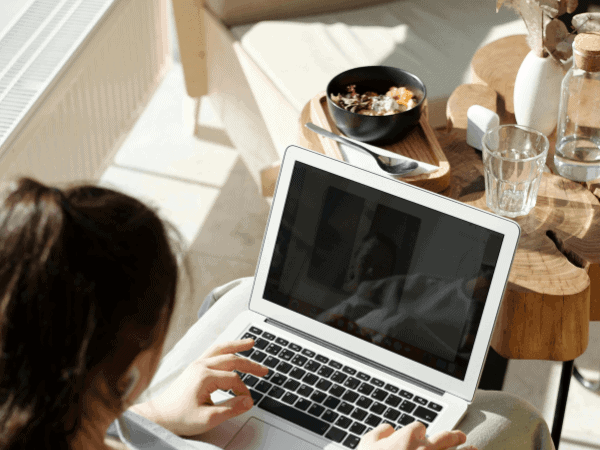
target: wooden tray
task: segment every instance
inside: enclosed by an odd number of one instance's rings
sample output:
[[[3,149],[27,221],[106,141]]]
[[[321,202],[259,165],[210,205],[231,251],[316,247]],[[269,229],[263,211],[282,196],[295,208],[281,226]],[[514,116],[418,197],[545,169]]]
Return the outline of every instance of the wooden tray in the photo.
[[[450,165],[433,131],[428,122],[428,112],[426,104],[420,122],[405,138],[395,144],[380,146],[385,149],[416,160],[438,166],[438,170],[431,173],[414,176],[407,176],[398,178],[403,181],[426,189],[435,192],[440,192],[446,189],[450,182]],[[309,121],[325,129],[337,134],[342,134],[336,126],[330,115],[326,102],[326,92],[321,92],[310,101],[303,110],[300,122],[300,133],[301,145],[334,158],[344,160],[338,143],[328,138],[319,135],[307,129],[304,124]]]

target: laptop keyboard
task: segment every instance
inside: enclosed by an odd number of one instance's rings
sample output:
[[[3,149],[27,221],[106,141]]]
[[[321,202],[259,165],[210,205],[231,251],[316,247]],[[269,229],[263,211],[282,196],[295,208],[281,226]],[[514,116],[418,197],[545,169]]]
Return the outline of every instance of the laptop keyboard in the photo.
[[[252,349],[238,354],[267,366],[270,372],[263,378],[237,372],[249,389],[256,406],[349,448],[356,448],[361,436],[385,421],[397,430],[417,420],[428,426],[442,412],[442,406],[407,390],[390,384],[289,341],[251,325],[240,339],[253,338],[256,343]]]

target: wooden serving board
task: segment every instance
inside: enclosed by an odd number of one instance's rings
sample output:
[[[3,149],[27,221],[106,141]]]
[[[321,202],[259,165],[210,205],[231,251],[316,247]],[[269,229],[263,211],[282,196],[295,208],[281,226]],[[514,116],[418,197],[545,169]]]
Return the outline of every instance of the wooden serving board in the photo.
[[[449,186],[451,175],[449,162],[440,145],[434,132],[428,122],[427,104],[425,106],[419,124],[405,137],[400,142],[380,147],[393,152],[425,163],[439,166],[438,170],[431,173],[414,176],[405,176],[397,179],[435,192],[441,192]],[[321,92],[306,105],[302,113],[300,123],[300,143],[307,148],[337,159],[344,160],[338,143],[328,138],[319,135],[307,129],[303,124],[311,122],[320,127],[337,134],[343,135],[336,126],[330,115],[326,102],[326,92]]]

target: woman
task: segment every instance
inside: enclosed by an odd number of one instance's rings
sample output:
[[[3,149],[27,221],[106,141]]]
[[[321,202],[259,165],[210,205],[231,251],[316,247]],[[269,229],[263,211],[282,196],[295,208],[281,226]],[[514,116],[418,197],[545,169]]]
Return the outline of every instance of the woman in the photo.
[[[166,228],[154,212],[137,200],[109,189],[92,186],[79,186],[62,191],[28,179],[22,179],[5,191],[0,204],[0,352],[0,448],[36,448],[101,449],[120,445],[105,437],[112,422],[125,442],[134,434],[147,445],[158,440],[164,443],[177,434],[184,436],[198,435],[253,406],[249,392],[233,370],[264,376],[268,370],[263,366],[233,354],[253,347],[253,340],[237,341],[207,348],[200,358],[189,358],[199,345],[207,347],[214,334],[209,321],[203,336],[200,320],[168,356],[155,387],[169,384],[162,394],[125,412],[149,385],[156,371],[174,304],[178,279],[178,265]],[[423,425],[415,424],[395,432],[387,425],[379,426],[363,438],[360,449],[445,449],[465,442],[465,434],[459,431],[448,432],[426,440]],[[233,390],[238,396],[219,406],[211,405],[209,393],[216,389]],[[231,296],[209,312],[214,315],[224,308],[237,307],[243,296]],[[191,363],[185,370],[179,370],[182,362]],[[214,448],[199,443],[193,448]]]

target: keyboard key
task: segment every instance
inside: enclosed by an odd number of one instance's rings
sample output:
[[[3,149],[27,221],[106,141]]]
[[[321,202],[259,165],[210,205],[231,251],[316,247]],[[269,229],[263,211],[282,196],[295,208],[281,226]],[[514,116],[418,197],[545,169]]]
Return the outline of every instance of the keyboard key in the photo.
[[[412,399],[414,395],[411,393],[407,391],[403,390],[401,390],[399,394],[403,397],[408,399]]]
[[[253,389],[249,389],[251,396],[255,405],[263,398],[263,394],[262,394],[258,392]]]
[[[333,360],[330,360],[328,363],[328,365],[336,369],[340,369],[342,368],[342,364]]]
[[[315,374],[309,373],[301,380],[306,384],[313,386],[319,379]]]
[[[303,349],[302,352],[302,354],[310,358],[313,358],[315,356],[315,352],[312,351],[307,349]]]
[[[343,402],[338,406],[337,411],[338,411],[343,414],[350,414],[354,407],[350,404],[345,402]]]
[[[318,370],[317,374],[320,376],[327,378],[331,375],[334,371],[331,367],[323,366]]]
[[[301,379],[306,373],[307,372],[297,367],[295,367],[289,372],[289,376],[290,376],[297,379]]]
[[[391,393],[385,401],[386,404],[393,407],[396,407],[402,400],[401,398],[395,395],[392,394]]]
[[[344,382],[344,386],[349,388],[350,389],[356,389],[359,385],[361,383],[359,379],[350,377]]]
[[[311,431],[319,435],[323,435],[329,427],[329,423],[315,418],[283,403],[279,401],[266,397],[259,403],[259,407],[280,417],[290,421]]]
[[[391,421],[395,421],[400,416],[400,412],[394,409],[390,408],[388,408],[383,415],[384,418],[387,419]]]
[[[285,392],[285,390],[278,386],[273,386],[267,395],[268,395],[269,397],[278,398],[282,397]]]
[[[321,403],[324,401],[327,396],[326,394],[320,391],[316,390],[310,397],[314,402]]]
[[[287,376],[286,378],[284,375],[277,373],[270,379],[271,383],[276,384],[274,385],[280,386],[284,384],[287,380]]]
[[[399,392],[399,388],[388,383],[384,387],[384,389],[388,390],[390,392],[394,393],[394,394]]]
[[[434,412],[421,406],[419,406],[413,413],[414,416],[420,419],[424,420],[428,422],[432,422],[437,416],[437,413]]]
[[[350,425],[352,422],[352,420],[347,417],[341,415],[335,423],[335,425],[343,429],[347,429]]]
[[[291,363],[292,363],[300,367],[301,367],[307,362],[307,358],[301,355],[296,354],[293,359],[292,357]]]
[[[377,402],[375,402],[370,408],[369,410],[374,413],[377,414],[381,414],[386,410],[386,406],[384,404]]]
[[[290,391],[294,391],[300,386],[300,382],[296,380],[290,379],[288,379],[286,383],[282,386],[286,389]]]
[[[413,403],[407,400],[405,400],[399,405],[399,409],[405,412],[410,413],[415,409],[416,405]]]
[[[334,412],[329,409],[328,409],[323,413],[324,414],[320,417],[324,420],[328,422],[333,423],[339,416],[340,415]]]
[[[313,403],[313,405],[311,405],[307,412],[317,417],[318,417],[322,414],[325,409],[323,406],[316,404]]]
[[[276,355],[281,351],[282,347],[278,345],[274,344],[271,344],[264,350],[268,353],[272,355]]]
[[[366,383],[362,383],[358,388],[358,392],[364,395],[369,395],[375,388],[371,385]]]
[[[300,352],[302,349],[303,348],[298,345],[293,343],[290,343],[287,347],[296,352]]]
[[[295,353],[289,350],[285,349],[277,356],[282,359],[286,361],[288,361],[292,359],[294,357]]]
[[[327,439],[331,439],[334,442],[342,442],[344,439],[348,434],[348,433],[335,427],[331,427],[331,431],[330,429],[325,436]]]
[[[264,339],[260,338],[256,341],[255,342],[254,347],[262,350],[266,348],[269,345],[269,341],[268,341]]]
[[[284,374],[287,374],[293,367],[292,365],[286,362],[282,362],[277,366],[276,370]]]
[[[371,426],[374,427],[378,426],[381,422],[382,419],[376,415],[370,414],[365,421],[366,424]]]
[[[276,358],[273,357],[273,356],[269,356],[264,360],[263,365],[264,365],[270,368],[275,368],[280,362],[281,361]]]
[[[251,326],[249,329],[250,332],[258,335],[262,334],[262,330],[254,326]]]
[[[252,348],[250,349],[245,351],[239,352],[236,354],[246,357],[250,357],[254,350]]]
[[[286,340],[281,338],[276,338],[275,342],[280,345],[285,347],[286,346],[290,343]]]
[[[358,372],[356,376],[360,379],[364,381],[369,381],[371,377],[369,375],[362,372]]]
[[[384,390],[380,389],[375,389],[375,390],[371,395],[371,397],[375,398],[377,400],[382,401],[386,398],[388,394]]]
[[[342,373],[343,372],[336,371],[331,377],[330,379],[335,382],[338,383],[343,383],[346,379],[348,377],[347,375]]]
[[[305,411],[311,404],[311,402],[306,399],[302,398],[301,398],[296,402],[295,406],[301,410]]]
[[[338,385],[335,385],[330,388],[329,393],[334,396],[339,398],[340,397],[344,394],[345,390],[344,388]]]
[[[373,377],[370,381],[370,383],[378,387],[383,387],[385,383],[382,381],[378,379],[374,378]]]
[[[366,409],[370,407],[373,402],[373,400],[363,396],[362,395],[356,403],[356,405]]]
[[[439,405],[435,403],[431,402],[429,402],[428,407],[433,410],[439,412],[442,410],[442,406]]]
[[[267,355],[264,353],[259,351],[255,351],[250,357],[250,359],[260,363],[261,362],[265,359]]]
[[[244,382],[248,387],[252,387],[259,381],[257,377],[254,376],[249,374],[246,378],[245,376]]]
[[[302,385],[298,390],[297,393],[302,396],[306,397],[310,396],[314,389],[306,385]]]
[[[275,335],[272,334],[267,332],[264,332],[262,335],[264,338],[271,341],[275,339]]]
[[[264,380],[268,380],[276,373],[273,370],[269,369],[267,373],[263,378]]]
[[[360,421],[364,419],[367,416],[368,412],[358,407],[354,409],[351,415],[351,417],[355,419]]]
[[[358,444],[359,444],[360,440],[359,438],[353,435],[348,435],[346,439],[344,440],[343,445],[351,449],[353,449],[357,448]]]
[[[319,389],[326,391],[331,387],[333,383],[330,381],[325,379],[321,379],[317,382],[316,387]]]
[[[359,398],[359,394],[355,393],[357,392],[350,391],[346,391],[346,393],[342,396],[342,400],[352,403],[358,398]]]
[[[343,372],[348,374],[351,375],[355,375],[357,371],[354,369],[350,367],[346,366],[344,366],[342,370],[343,370]]]
[[[248,338],[252,338],[254,340],[258,339],[257,338],[257,336],[248,332],[247,332],[239,339],[243,340]]]
[[[261,392],[264,393],[268,392],[270,389],[272,385],[269,383],[263,380],[262,380],[256,385],[256,389]]]
[[[415,421],[415,418],[407,414],[402,414],[399,420],[398,421],[399,424],[402,425],[406,426]]]
[[[325,364],[328,363],[329,359],[327,357],[320,355],[316,355],[315,359],[321,363]]]
[[[413,401],[421,405],[425,406],[428,404],[428,400],[427,400],[424,398],[417,396],[416,395]]]
[[[327,407],[333,409],[334,409],[338,406],[341,401],[337,398],[336,397],[328,396],[324,403],[323,404]]]
[[[366,426],[363,424],[356,422],[354,422],[350,428],[350,432],[358,435],[362,435],[366,429]]]
[[[299,398],[297,395],[290,392],[286,392],[282,398],[281,400],[286,403],[291,405]]]
[[[322,365],[313,360],[309,360],[304,367],[307,370],[311,372],[314,372],[318,370],[320,366]]]
[[[337,443],[338,443],[342,442],[347,435],[348,433],[340,429],[335,427],[331,427],[331,429],[326,433],[325,437]]]

